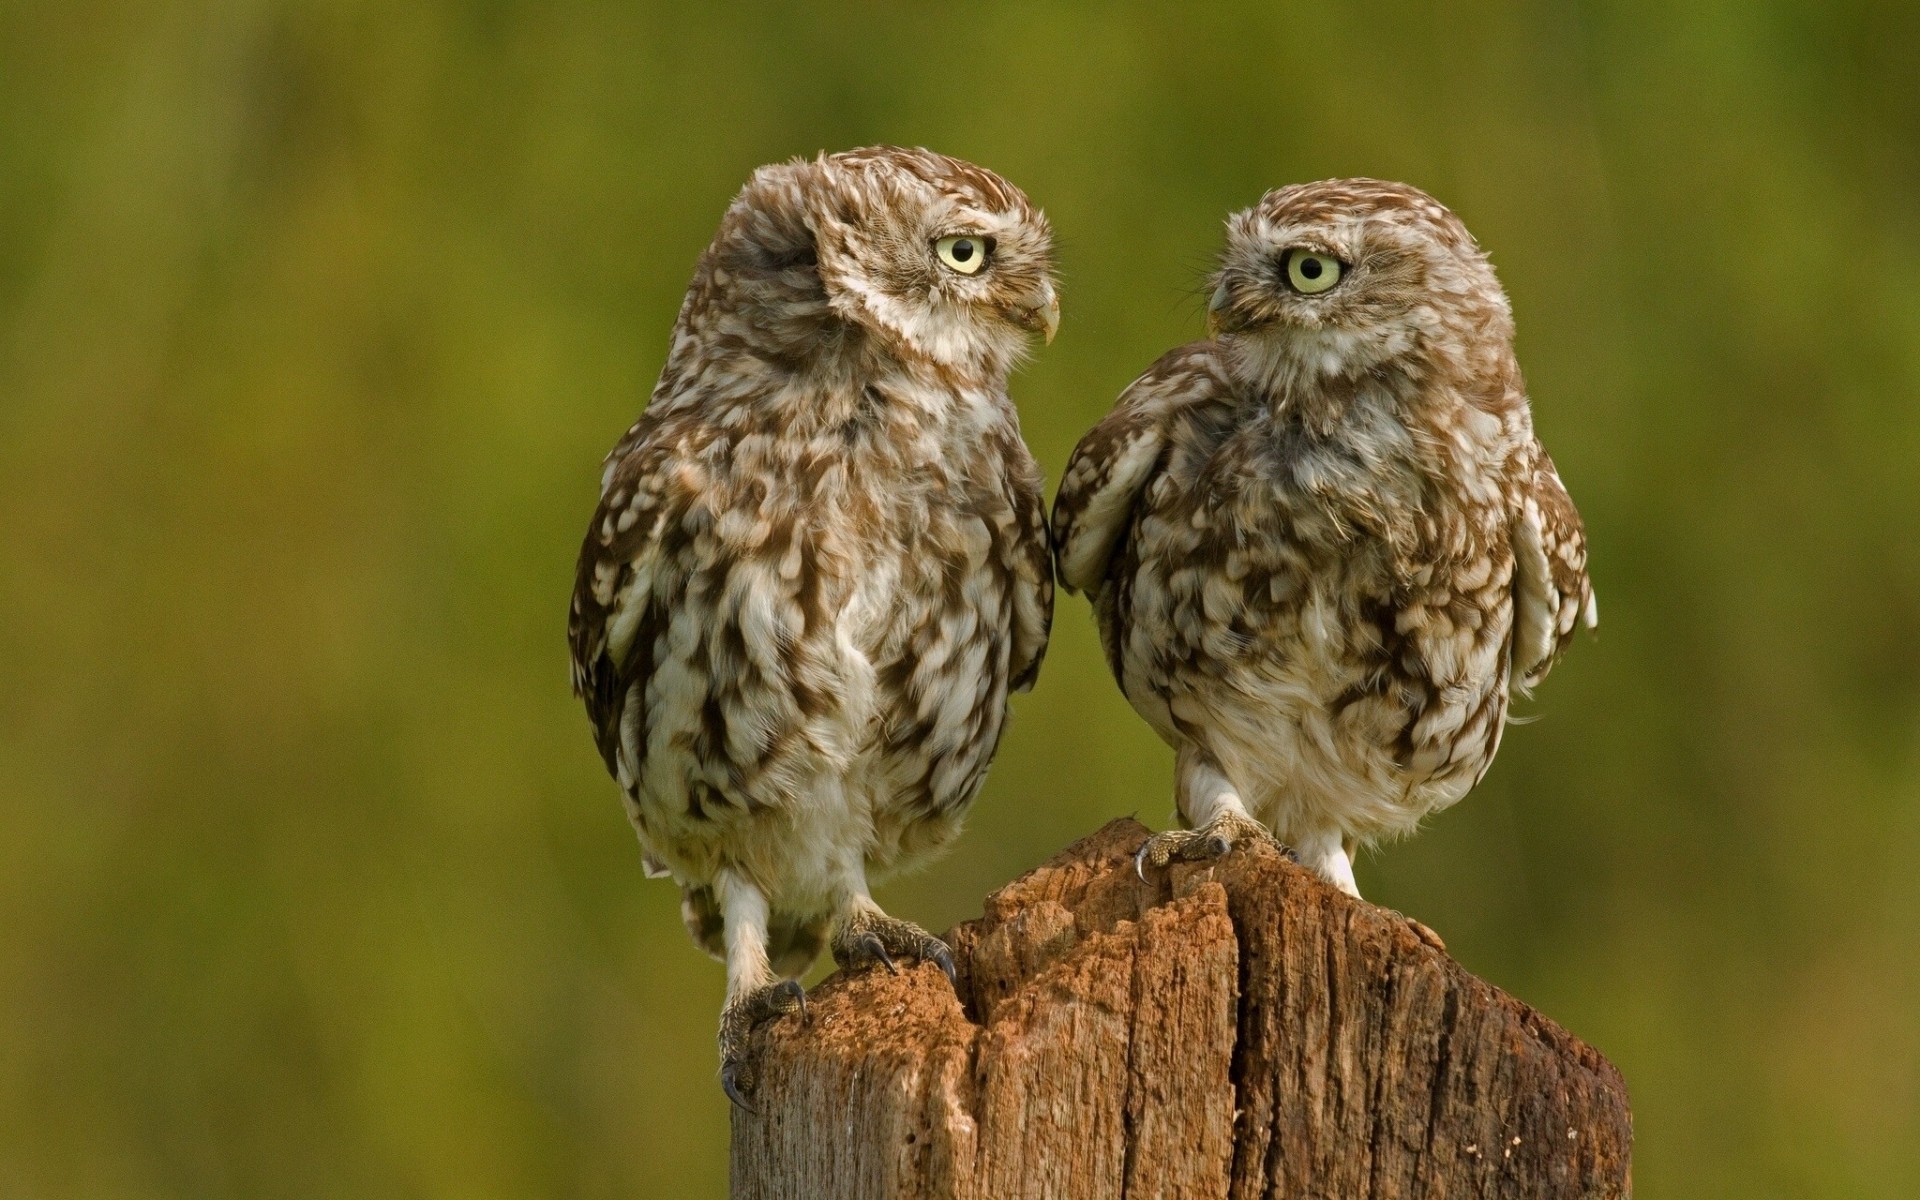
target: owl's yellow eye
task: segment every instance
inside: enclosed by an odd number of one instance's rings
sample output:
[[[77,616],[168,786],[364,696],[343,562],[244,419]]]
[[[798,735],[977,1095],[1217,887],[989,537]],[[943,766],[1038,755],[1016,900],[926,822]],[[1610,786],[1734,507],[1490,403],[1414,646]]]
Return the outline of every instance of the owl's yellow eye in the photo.
[[[1326,292],[1341,280],[1345,267],[1339,260],[1327,255],[1299,249],[1288,251],[1286,259],[1286,268],[1288,280],[1292,287],[1301,294],[1312,295]]]
[[[985,265],[992,250],[992,240],[974,235],[958,235],[941,238],[935,244],[935,251],[942,263],[950,269],[964,275],[976,275]]]

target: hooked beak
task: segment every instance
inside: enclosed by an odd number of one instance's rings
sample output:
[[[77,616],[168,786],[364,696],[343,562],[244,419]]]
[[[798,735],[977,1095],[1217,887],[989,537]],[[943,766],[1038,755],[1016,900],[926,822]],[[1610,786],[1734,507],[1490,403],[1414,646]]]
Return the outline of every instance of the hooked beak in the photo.
[[[1212,293],[1208,307],[1207,322],[1209,337],[1215,338],[1238,327],[1227,314],[1230,301],[1230,293],[1226,282],[1222,281]]]
[[[1059,303],[1051,283],[1042,283],[1038,291],[1030,295],[1016,311],[1016,320],[1023,328],[1040,332],[1048,345],[1053,341],[1059,324]]]

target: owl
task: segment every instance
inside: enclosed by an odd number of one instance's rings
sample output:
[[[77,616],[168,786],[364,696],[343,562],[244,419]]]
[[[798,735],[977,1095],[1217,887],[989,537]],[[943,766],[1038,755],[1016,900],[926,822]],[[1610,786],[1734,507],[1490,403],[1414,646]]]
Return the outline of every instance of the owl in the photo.
[[[1138,867],[1215,856],[1248,838],[1276,837],[1325,880],[1358,897],[1351,859],[1359,846],[1412,831],[1423,817],[1461,799],[1485,774],[1499,745],[1511,695],[1542,681],[1580,623],[1597,623],[1581,520],[1532,427],[1508,302],[1486,258],[1455,214],[1412,186],[1355,178],[1285,187],[1232,217],[1209,308],[1210,339],[1171,351],[1136,380],[1073,452],[1052,512],[1060,582],[1090,597],[1110,668],[1133,707],[1175,751],[1175,802],[1186,829],[1159,834],[1141,848]]]
[[[844,968],[929,960],[953,976],[949,949],[921,928],[883,913],[868,891],[875,879],[923,860],[952,841],[986,773],[1006,721],[1009,694],[1033,685],[1048,641],[1053,571],[1040,470],[1023,441],[1006,381],[1036,332],[1050,341],[1059,320],[1047,220],[1022,192],[989,170],[929,151],[880,147],[767,166],[752,174],[696,266],[651,403],[606,458],[599,501],[579,557],[569,619],[572,678],[652,872],[675,880],[694,941],[727,965],[727,995],[719,1032],[722,1087],[743,1108],[754,1079],[746,1041],[755,1023],[805,1006],[797,980],[825,944]]]

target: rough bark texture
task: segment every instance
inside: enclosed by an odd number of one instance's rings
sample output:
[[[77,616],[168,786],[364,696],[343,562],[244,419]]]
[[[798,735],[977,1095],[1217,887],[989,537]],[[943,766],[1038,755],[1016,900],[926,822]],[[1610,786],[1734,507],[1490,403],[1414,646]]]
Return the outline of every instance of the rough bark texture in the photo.
[[[1471,975],[1391,913],[1341,895],[1265,846],[1138,880],[1130,857],[1148,832],[1134,821],[1116,821],[987,899],[984,915],[949,934],[961,977],[951,990],[934,967],[827,980],[812,993],[808,1021],[784,1017],[761,1030],[757,1115],[734,1114],[732,1194],[746,1200],[1054,1200],[1164,1197],[1383,1200],[1417,1197],[1629,1197],[1631,1120],[1622,1077],[1600,1054],[1530,1008]]]

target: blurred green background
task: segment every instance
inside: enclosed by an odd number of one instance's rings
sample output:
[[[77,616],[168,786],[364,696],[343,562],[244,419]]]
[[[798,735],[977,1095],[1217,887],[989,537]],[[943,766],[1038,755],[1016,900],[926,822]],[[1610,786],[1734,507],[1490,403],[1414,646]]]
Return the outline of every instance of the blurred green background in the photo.
[[[1491,252],[1514,299],[1539,425],[1588,521],[1605,625],[1558,668],[1482,788],[1416,839],[1362,862],[1367,893],[1440,929],[1461,961],[1591,1040],[1624,1070],[1634,1096],[1643,1197],[1912,1197],[1920,1192],[1920,9],[1908,3],[1751,3],[991,6],[195,2],[124,7],[87,1],[0,5],[0,1194],[11,1197],[679,1197],[723,1192],[727,1119],[712,1046],[723,973],[689,944],[670,887],[649,881],[566,682],[563,610],[602,455],[644,401],[694,258],[755,164],[878,141],[924,144],[998,168],[1048,209],[1060,234],[1063,332],[1014,382],[1029,438],[1050,476],[1131,376],[1200,329],[1202,279],[1226,214],[1284,182],[1361,173],[1414,181],[1455,207]],[[976,913],[980,895],[1116,813],[1167,823],[1170,758],[1116,695],[1080,601],[1067,600],[1039,691],[1024,699],[966,838],[939,867],[882,890],[885,904],[936,929]]]

